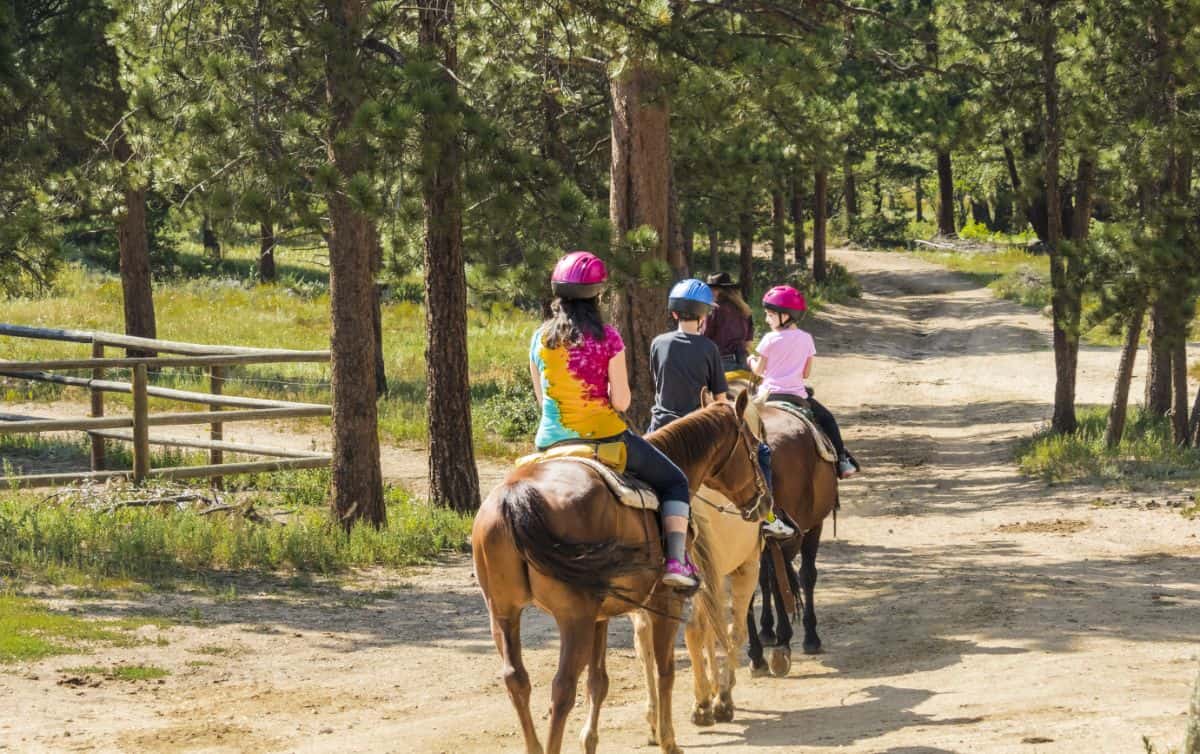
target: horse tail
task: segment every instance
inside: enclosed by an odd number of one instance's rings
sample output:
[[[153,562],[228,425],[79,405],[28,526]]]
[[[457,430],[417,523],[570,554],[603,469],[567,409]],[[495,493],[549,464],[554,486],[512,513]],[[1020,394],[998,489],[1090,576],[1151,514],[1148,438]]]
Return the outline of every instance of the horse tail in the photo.
[[[725,599],[718,599],[718,591],[724,592],[724,578],[717,570],[713,553],[713,532],[703,521],[693,518],[696,531],[692,544],[692,562],[700,572],[702,585],[695,599],[695,617],[715,635],[719,646],[727,656],[731,656],[730,638],[728,628],[728,606]]]
[[[500,506],[503,517],[513,537],[517,549],[526,561],[543,574],[569,585],[600,601],[614,593],[613,581],[620,576],[652,568],[643,548],[611,539],[595,542],[577,542],[563,539],[552,531],[546,518],[547,500],[533,483],[522,479],[511,484],[501,497]]]

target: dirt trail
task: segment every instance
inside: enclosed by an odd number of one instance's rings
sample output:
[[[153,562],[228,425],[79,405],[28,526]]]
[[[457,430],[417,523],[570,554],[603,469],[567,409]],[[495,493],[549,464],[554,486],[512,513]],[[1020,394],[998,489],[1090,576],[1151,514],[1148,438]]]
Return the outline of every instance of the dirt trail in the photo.
[[[884,752],[894,754],[968,752],[1140,752],[1144,734],[1161,747],[1180,742],[1200,631],[1200,526],[1159,505],[1095,505],[1097,498],[1128,500],[1134,493],[1048,487],[1019,477],[1009,461],[1011,441],[1047,419],[1054,375],[1046,321],[934,266],[897,254],[839,251],[833,255],[860,278],[864,299],[827,311],[813,327],[820,351],[813,379],[819,395],[838,415],[867,473],[844,487],[838,539],[823,544],[816,602],[826,654],[798,659],[787,679],[751,679],[743,669],[735,692],[737,720],[704,730],[690,724],[691,674],[682,650],[675,694],[679,743],[688,751]],[[200,610],[202,622],[163,630],[170,644],[109,651],[87,658],[55,658],[0,677],[0,744],[15,750],[446,752],[523,751],[469,563],[459,559],[403,577],[378,574],[297,594],[272,581],[239,582],[237,599],[161,593],[128,602],[100,600],[77,606],[94,613]],[[609,699],[601,718],[601,751],[646,751],[642,691],[626,620],[612,626]],[[56,668],[134,659],[173,670],[162,685],[58,686]],[[556,632],[545,615],[529,610],[522,634],[542,729],[557,652]],[[1117,355],[1110,349],[1084,348],[1080,357],[1080,402],[1106,402]],[[577,708],[567,732],[573,749],[584,714]]]

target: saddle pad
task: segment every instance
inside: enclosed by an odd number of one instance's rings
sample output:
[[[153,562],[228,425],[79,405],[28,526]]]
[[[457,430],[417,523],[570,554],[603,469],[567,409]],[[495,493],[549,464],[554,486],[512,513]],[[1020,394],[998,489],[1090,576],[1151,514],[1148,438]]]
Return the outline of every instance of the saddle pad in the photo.
[[[514,463],[517,467],[546,460],[561,458],[581,458],[590,459],[613,469],[619,474],[624,474],[627,458],[627,449],[622,441],[600,443],[582,442],[564,443],[539,452],[521,457]]]
[[[785,411],[803,421],[814,436],[817,451],[823,460],[834,464],[837,459],[835,448],[828,437],[814,421],[811,411],[788,401],[769,401],[765,404]]]

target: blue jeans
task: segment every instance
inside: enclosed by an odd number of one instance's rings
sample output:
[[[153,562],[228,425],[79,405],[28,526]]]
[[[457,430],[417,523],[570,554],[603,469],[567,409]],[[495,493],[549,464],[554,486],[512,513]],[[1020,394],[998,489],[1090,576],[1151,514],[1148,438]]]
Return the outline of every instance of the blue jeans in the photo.
[[[668,457],[642,437],[631,431],[627,431],[621,436],[627,448],[626,471],[651,486],[662,501],[674,501],[686,504],[690,499],[690,493],[688,479],[681,469]]]

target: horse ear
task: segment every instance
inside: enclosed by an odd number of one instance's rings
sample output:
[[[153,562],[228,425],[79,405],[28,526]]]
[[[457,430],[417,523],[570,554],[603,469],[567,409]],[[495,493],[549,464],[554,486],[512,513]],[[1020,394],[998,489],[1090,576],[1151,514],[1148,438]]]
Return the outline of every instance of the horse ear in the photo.
[[[706,407],[714,401],[711,393],[707,387],[702,387],[700,393],[700,404],[701,408]]]
[[[749,397],[747,391],[743,391],[736,397],[735,408],[736,414],[740,420],[742,419],[745,413],[749,401]]]

